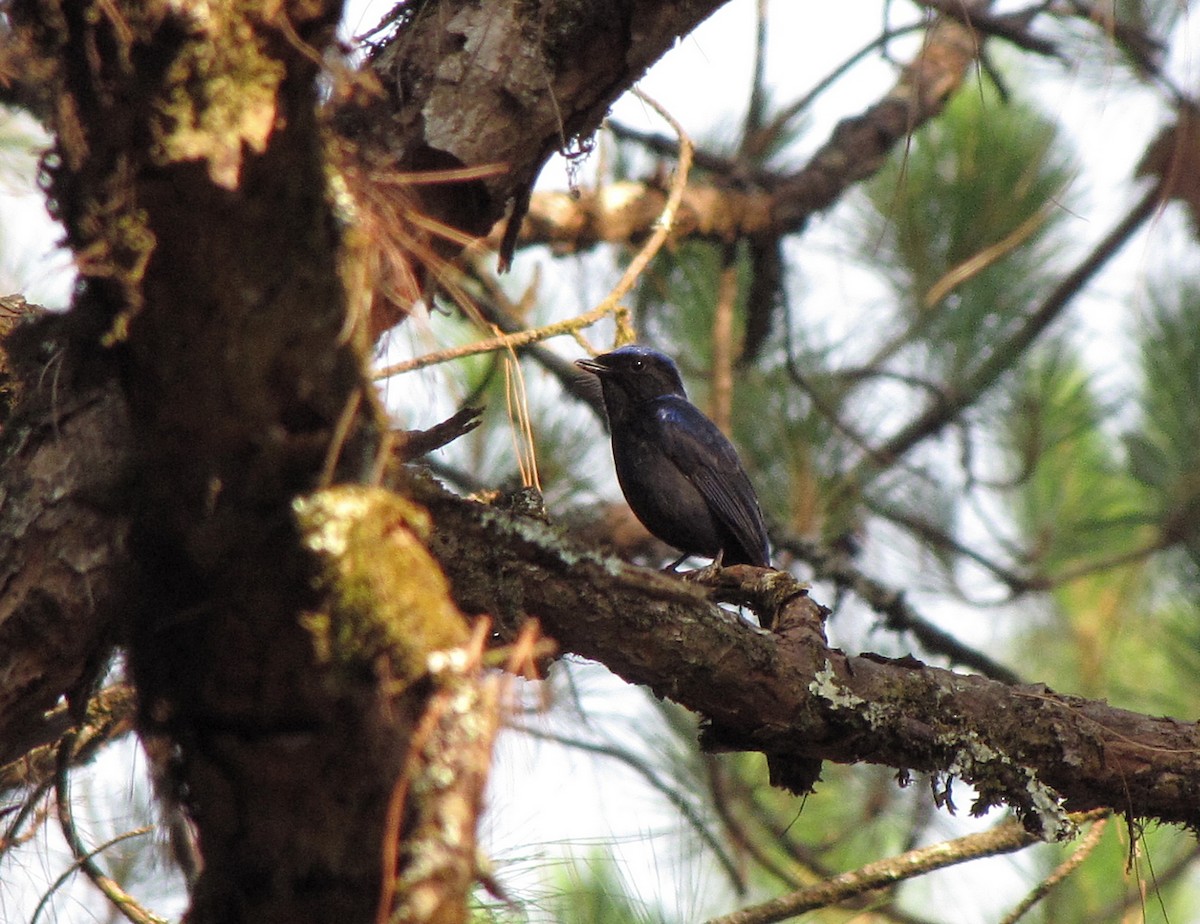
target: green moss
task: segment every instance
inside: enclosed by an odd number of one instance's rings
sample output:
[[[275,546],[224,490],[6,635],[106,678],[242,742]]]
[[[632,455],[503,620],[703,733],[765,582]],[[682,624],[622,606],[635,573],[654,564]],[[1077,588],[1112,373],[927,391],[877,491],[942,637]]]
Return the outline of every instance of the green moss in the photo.
[[[118,281],[124,294],[124,307],[102,338],[102,346],[111,346],[126,339],[130,322],[142,308],[142,284],[148,263],[158,241],[150,226],[148,212],[136,205],[132,183],[123,169],[119,169],[105,186],[104,195],[86,199],[78,224],[82,238],[91,242],[88,248],[89,263],[110,267],[110,276]]]
[[[305,545],[318,560],[317,586],[326,596],[326,607],[305,617],[318,657],[336,668],[355,671],[378,666],[381,658],[388,662],[390,675],[402,686],[426,674],[430,654],[464,644],[469,636],[465,621],[451,601],[449,583],[423,543],[430,527],[428,514],[417,505],[384,489],[341,485],[297,499],[293,506]]]
[[[205,160],[212,182],[230,189],[236,188],[240,177],[243,147],[261,154],[277,122],[277,95],[287,72],[283,61],[271,54],[252,17],[239,10],[208,7],[206,16],[194,15],[190,24],[199,32],[210,35],[211,41],[187,41],[167,72],[164,83],[168,88],[152,126],[153,137],[152,156],[158,163],[167,164],[183,160]]]

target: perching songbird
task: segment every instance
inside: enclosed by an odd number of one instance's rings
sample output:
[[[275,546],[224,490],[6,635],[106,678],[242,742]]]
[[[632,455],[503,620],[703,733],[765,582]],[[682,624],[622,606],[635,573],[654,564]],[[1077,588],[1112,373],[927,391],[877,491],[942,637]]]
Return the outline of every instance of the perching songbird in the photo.
[[[621,488],[635,515],[652,534],[685,554],[675,564],[692,554],[718,559],[720,563],[770,566],[767,534],[755,491],[732,445],[712,421],[688,401],[677,368],[668,356],[644,346],[630,345],[591,359],[577,361],[576,365],[599,378],[610,427],[615,468]]]

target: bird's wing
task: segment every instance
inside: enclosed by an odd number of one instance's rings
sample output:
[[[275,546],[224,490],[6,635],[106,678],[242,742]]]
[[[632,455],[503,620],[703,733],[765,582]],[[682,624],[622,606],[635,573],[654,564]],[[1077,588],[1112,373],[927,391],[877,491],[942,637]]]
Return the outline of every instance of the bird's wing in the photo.
[[[655,415],[657,441],[673,464],[695,485],[717,518],[732,535],[754,563],[766,564],[766,531],[755,492],[732,445],[711,420],[685,399],[669,396],[659,399]]]

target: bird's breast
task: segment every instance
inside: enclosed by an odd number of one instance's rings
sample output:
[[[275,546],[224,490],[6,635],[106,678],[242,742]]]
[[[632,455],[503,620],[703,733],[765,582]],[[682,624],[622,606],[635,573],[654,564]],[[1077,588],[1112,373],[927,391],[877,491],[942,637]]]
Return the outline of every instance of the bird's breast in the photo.
[[[653,441],[635,434],[627,434],[625,439],[613,441],[613,449],[615,468],[622,490],[634,513],[652,534],[681,551],[712,557],[722,548],[722,538],[709,506],[702,494]]]

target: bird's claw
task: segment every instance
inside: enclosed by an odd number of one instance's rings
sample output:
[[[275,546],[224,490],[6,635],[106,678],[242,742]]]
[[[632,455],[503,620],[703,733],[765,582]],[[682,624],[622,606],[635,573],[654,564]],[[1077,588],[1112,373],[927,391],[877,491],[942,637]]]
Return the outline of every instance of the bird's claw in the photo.
[[[682,577],[686,580],[704,585],[715,583],[723,568],[723,557],[724,553],[722,549],[709,565],[688,572]]]

